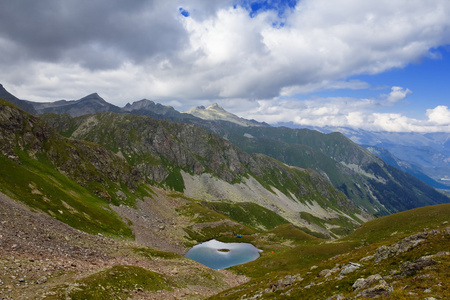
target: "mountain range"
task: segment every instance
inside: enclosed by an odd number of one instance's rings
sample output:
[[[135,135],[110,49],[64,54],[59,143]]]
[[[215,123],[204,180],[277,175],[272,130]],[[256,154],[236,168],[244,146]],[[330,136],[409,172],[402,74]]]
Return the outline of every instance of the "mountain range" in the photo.
[[[380,157],[387,162],[397,161],[392,165],[426,182],[437,189],[450,190],[450,134],[442,132],[430,133],[404,132],[383,132],[369,131],[351,128],[326,126],[327,127],[307,127],[307,128],[325,133],[340,132],[353,141],[370,151],[374,150],[375,155],[385,155]],[[277,124],[282,125],[292,128],[299,128],[299,126],[292,123]]]
[[[20,278],[19,283],[48,281],[52,289],[38,292],[43,296],[95,298],[95,293],[118,294],[124,299],[132,294],[137,297],[153,297],[153,283],[131,282],[130,275],[152,277],[168,293],[209,296],[268,274],[265,280],[273,281],[284,272],[298,270],[327,259],[377,243],[391,243],[427,226],[438,229],[446,224],[446,204],[430,215],[431,208],[409,213],[423,216],[418,225],[407,226],[395,213],[432,205],[450,202],[449,198],[423,182],[391,165],[338,132],[326,134],[314,130],[279,127],[237,117],[216,104],[207,108],[199,107],[186,114],[145,99],[120,108],[108,103],[95,93],[78,100],[63,100],[52,103],[39,103],[17,99],[1,86],[0,93],[6,100],[0,100],[0,159],[2,163],[0,174],[0,198],[2,206],[10,210],[0,228],[1,249],[9,249],[2,257],[0,270],[10,270],[11,254],[22,259],[26,268],[19,270],[31,278]],[[259,266],[236,268],[246,279],[197,267],[197,276],[189,271],[190,262],[180,256],[192,245],[214,238],[226,241],[236,232],[265,251]],[[18,296],[14,280],[23,275],[2,271],[7,275],[6,288],[0,288],[8,296]],[[32,224],[35,218],[64,230],[66,236],[58,236],[56,231],[41,232]],[[71,257],[73,263],[50,272],[42,271],[46,259],[55,266],[63,256]],[[389,236],[380,237],[383,220],[391,217],[398,220],[397,231],[389,229]],[[445,233],[440,232],[436,242],[433,234],[422,240],[438,249],[445,248]],[[109,283],[114,280],[110,276],[119,276],[123,282],[136,284],[118,289]],[[211,277],[218,278],[215,290],[207,289]],[[306,261],[298,262],[298,250],[307,256]],[[95,261],[78,253],[94,253]],[[240,287],[258,294],[253,285]],[[266,293],[284,293],[282,286]],[[165,260],[166,268],[156,262]],[[373,233],[367,237],[364,227]],[[67,280],[79,288],[64,284]],[[85,237],[75,231],[91,234]],[[43,238],[47,244],[36,243]],[[61,240],[72,246],[62,246]],[[82,242],[76,243],[78,233]],[[102,273],[105,267],[109,268],[108,273]]]

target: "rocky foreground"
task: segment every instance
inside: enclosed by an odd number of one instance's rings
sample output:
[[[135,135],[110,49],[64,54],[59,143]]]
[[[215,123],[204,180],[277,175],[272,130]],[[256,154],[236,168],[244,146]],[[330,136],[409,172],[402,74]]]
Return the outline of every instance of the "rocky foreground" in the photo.
[[[168,283],[153,291],[137,285],[127,289],[122,289],[116,293],[116,299],[130,298],[143,299],[183,299],[189,296],[194,299],[205,298],[223,290],[246,282],[247,278],[224,271],[215,271],[180,256],[140,246],[133,242],[122,242],[99,236],[84,233],[39,212],[33,212],[23,205],[0,193],[0,299],[52,299],[70,296],[83,289],[83,279],[106,270],[117,270],[112,267],[126,266],[143,268],[162,276]],[[105,284],[104,289],[114,288]]]
[[[385,299],[425,299],[429,300],[448,299],[450,294],[449,279],[450,253],[448,249],[450,238],[450,227],[444,227],[440,229],[426,230],[406,237],[393,244],[380,246],[376,248],[371,247],[358,249],[352,252],[336,256],[293,275],[287,275],[275,281],[260,285],[260,287],[242,295],[230,292],[221,293],[216,299],[224,297],[228,299],[308,299],[347,300],[380,298]]]

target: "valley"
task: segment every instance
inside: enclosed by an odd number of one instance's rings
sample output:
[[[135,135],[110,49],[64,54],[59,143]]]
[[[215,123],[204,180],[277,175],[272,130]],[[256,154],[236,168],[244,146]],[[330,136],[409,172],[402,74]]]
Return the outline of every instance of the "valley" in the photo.
[[[347,299],[382,296],[391,299],[422,299],[426,297],[442,298],[448,295],[450,254],[449,198],[416,178],[393,167],[339,133],[326,134],[306,129],[275,128],[266,124],[239,118],[229,121],[229,114],[217,105],[209,109],[206,120],[145,100],[119,108],[108,103],[95,93],[78,100],[39,104],[18,99],[5,91],[0,94],[7,100],[0,100],[0,249],[0,296],[7,299],[185,299]],[[257,260],[222,270],[213,270],[182,256],[193,246],[212,239],[227,242],[247,242],[264,251]],[[226,120],[209,116],[217,109]]]

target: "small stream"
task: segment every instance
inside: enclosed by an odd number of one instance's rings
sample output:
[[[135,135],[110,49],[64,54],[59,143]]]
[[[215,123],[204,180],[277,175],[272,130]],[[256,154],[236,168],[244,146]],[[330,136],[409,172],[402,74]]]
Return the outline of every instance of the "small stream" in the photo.
[[[185,256],[213,269],[224,269],[233,266],[246,263],[257,259],[262,251],[251,244],[247,243],[224,243],[213,239],[195,246],[188,251]]]

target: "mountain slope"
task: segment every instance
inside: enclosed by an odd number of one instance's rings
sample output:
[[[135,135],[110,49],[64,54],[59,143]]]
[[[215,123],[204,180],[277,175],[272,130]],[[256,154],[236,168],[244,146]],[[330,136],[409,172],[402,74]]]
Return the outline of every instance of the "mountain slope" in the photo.
[[[108,235],[132,238],[132,232],[119,216],[108,207],[111,202],[116,205],[123,204],[134,205],[137,198],[149,194],[140,188],[143,178],[122,160],[111,152],[95,144],[63,138],[41,120],[25,112],[4,100],[0,100],[0,136],[2,141],[0,145],[0,158],[2,165],[0,172],[0,190],[13,198],[19,199],[31,207],[42,211],[76,228],[89,232],[101,232]]]
[[[412,175],[418,179],[435,188],[440,189],[446,190],[450,189],[450,187],[439,182],[433,179],[424,173],[420,167],[412,163],[407,162],[400,159],[396,157],[386,149],[378,147],[372,146],[363,146],[368,150],[379,157],[384,161],[394,167],[395,167]]]
[[[37,114],[37,113],[32,104],[26,101],[18,99],[18,98],[10,93],[4,88],[2,84],[0,84],[0,99],[3,99],[19,107],[25,111],[31,114]]]
[[[450,211],[450,203],[416,209],[379,218],[368,222],[349,236],[337,241],[325,243],[315,240],[305,241],[292,247],[276,248],[256,261],[231,268],[238,272],[252,275],[252,280],[240,286],[215,295],[209,299],[367,299],[375,298],[392,299],[409,299],[444,298],[448,295],[450,256],[448,249],[450,245],[450,227],[448,227],[448,215]],[[253,243],[259,242],[256,238]],[[269,247],[264,249],[274,249]]]
[[[168,187],[194,198],[211,201],[254,202],[281,215],[289,221],[297,225],[326,233],[327,229],[309,223],[300,216],[300,212],[306,212],[320,218],[349,218],[357,222],[368,217],[342,194],[334,189],[324,180],[311,170],[290,167],[266,156],[258,154],[250,155],[225,140],[195,125],[179,124],[136,115],[105,113],[72,118],[55,115],[45,115],[44,119],[64,135],[97,143],[125,158],[129,164],[139,169],[142,174],[157,184]]]
[[[450,133],[441,132],[433,133],[401,132],[372,132],[359,129],[326,126],[324,127],[313,127],[309,128],[325,133],[340,132],[356,143],[364,147],[368,146],[386,149],[398,158],[407,163],[415,165],[420,168],[422,174],[414,172],[408,172],[423,181],[424,175],[430,178],[440,184],[446,185],[448,190],[450,185],[447,177],[450,172]],[[303,128],[287,122],[285,125],[291,128]]]
[[[397,172],[371,153],[357,145],[340,133],[323,134],[317,131],[305,129],[292,129],[285,127],[252,127],[232,126],[221,122],[220,129],[216,126],[211,129],[248,153],[263,153],[289,165],[313,169],[331,183],[343,192],[359,206],[369,211],[383,215],[422,206],[450,202],[449,198],[425,185],[419,180],[403,172]]]

